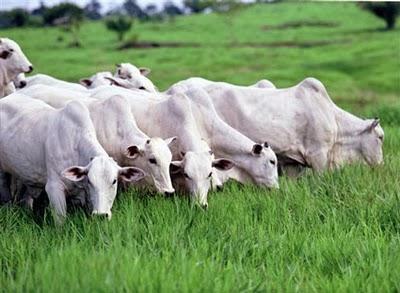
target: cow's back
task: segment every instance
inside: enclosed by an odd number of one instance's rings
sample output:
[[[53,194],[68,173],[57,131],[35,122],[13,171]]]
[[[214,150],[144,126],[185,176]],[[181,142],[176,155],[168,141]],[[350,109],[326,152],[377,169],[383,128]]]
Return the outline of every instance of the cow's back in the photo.
[[[47,132],[50,126],[49,120],[56,111],[44,103],[19,94],[13,94],[0,101],[0,158],[2,169],[13,174],[17,174],[26,181],[45,183],[45,153],[44,144],[47,138]]]

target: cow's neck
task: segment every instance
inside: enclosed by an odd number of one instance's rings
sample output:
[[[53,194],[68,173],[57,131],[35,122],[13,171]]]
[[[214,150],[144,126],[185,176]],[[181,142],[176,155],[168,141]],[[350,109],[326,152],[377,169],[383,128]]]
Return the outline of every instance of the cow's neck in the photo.
[[[225,172],[227,172],[226,174],[229,178],[239,182],[243,184],[246,184],[253,183],[253,181],[251,177],[248,173],[238,166],[234,166],[233,168],[228,171]]]
[[[341,109],[337,108],[335,117],[337,122],[337,134],[335,142],[333,147],[330,153],[330,160],[329,160],[331,167],[337,167],[343,164],[347,163],[351,163],[355,161],[362,159],[361,142],[361,134],[363,130],[367,127],[367,123],[363,120]]]

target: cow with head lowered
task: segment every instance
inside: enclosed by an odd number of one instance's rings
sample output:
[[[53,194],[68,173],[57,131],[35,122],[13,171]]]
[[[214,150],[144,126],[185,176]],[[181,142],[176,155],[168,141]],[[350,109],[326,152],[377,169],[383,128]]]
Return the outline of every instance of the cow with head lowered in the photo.
[[[385,133],[379,123],[379,119],[361,119],[347,112],[335,105],[329,96],[323,84],[315,78],[307,78],[299,84],[285,89],[242,87],[225,83],[213,82],[203,82],[201,86],[209,95],[216,110],[222,119],[234,128],[255,141],[268,141],[272,148],[278,156],[280,164],[285,167],[294,165],[299,166],[309,167],[317,171],[336,168],[349,163],[362,162],[372,166],[383,163],[382,145]],[[178,83],[171,88],[187,88],[200,86],[198,81],[189,79]]]
[[[54,109],[43,102],[15,92],[0,101],[0,195],[3,202],[9,199],[10,195],[7,177],[12,176],[17,177],[29,189],[45,190],[48,195],[50,203],[57,221],[61,223],[66,214],[66,201],[67,197],[86,195],[88,199],[87,201],[94,215],[103,215],[110,219],[112,206],[117,193],[118,181],[137,181],[143,178],[144,172],[140,169],[132,167],[120,167],[113,158],[108,155],[96,138],[96,133],[87,108],[84,104],[78,101],[71,101],[63,109]]]

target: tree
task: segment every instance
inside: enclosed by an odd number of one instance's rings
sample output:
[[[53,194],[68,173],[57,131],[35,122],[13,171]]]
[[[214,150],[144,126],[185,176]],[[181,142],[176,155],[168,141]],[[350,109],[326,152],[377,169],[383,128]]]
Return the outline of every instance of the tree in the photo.
[[[128,17],[120,15],[119,16],[115,16],[111,18],[107,19],[105,23],[107,28],[108,29],[117,33],[118,37],[118,40],[121,41],[124,39],[124,35],[131,29],[132,25],[132,19]]]
[[[204,11],[206,9],[212,6],[213,2],[212,0],[184,0],[184,6],[190,10],[190,12],[195,13],[200,13]]]
[[[126,0],[123,5],[123,7],[127,14],[131,16],[135,17],[139,19],[143,19],[147,18],[147,16],[146,14],[136,2],[136,0]]]
[[[164,5],[164,9],[163,10],[166,15],[173,17],[178,15],[182,15],[183,13],[183,11],[172,2],[171,1],[167,1]]]
[[[40,3],[39,7],[33,10],[32,10],[31,14],[37,16],[43,16],[45,12],[47,9],[47,8],[42,0],[41,2],[40,0]]]
[[[145,7],[144,12],[149,16],[153,16],[157,14],[158,12],[157,6],[154,4],[149,4]]]
[[[101,9],[102,7],[99,1],[95,0],[91,0],[84,8],[84,12],[86,17],[93,20],[97,20],[101,18],[102,17],[101,13]]]
[[[45,25],[56,25],[61,22],[81,22],[84,18],[84,14],[83,10],[79,7],[71,3],[62,3],[47,9],[44,13],[43,18]]]
[[[0,28],[21,27],[27,25],[30,19],[30,17],[27,11],[23,9],[18,8],[8,11],[0,12]]]
[[[361,4],[363,8],[369,11],[375,15],[376,16],[383,19],[386,23],[386,29],[389,30],[394,29],[396,21],[397,16],[400,14],[400,3],[392,2],[367,2]]]
[[[61,26],[67,31],[72,33],[73,41],[70,45],[76,47],[80,47],[81,45],[79,38],[79,33],[81,25],[84,19],[84,14],[83,9],[73,4],[69,3],[62,3],[47,9],[44,13],[43,18],[44,23],[48,25],[57,26]]]

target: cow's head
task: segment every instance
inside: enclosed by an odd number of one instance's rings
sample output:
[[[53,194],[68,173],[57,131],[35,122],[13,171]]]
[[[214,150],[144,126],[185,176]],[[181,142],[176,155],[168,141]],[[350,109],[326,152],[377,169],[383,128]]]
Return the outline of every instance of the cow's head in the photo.
[[[208,192],[211,186],[211,179],[213,175],[212,171],[213,167],[219,170],[224,171],[231,169],[233,167],[233,163],[229,160],[221,158],[216,160],[211,152],[195,152],[189,151],[184,154],[182,161],[173,161],[171,165],[171,174],[183,176],[186,188],[196,199],[199,204],[204,208],[208,207],[208,202],[207,198]]]
[[[27,84],[26,78],[24,73],[21,73],[17,75],[13,80],[13,82],[15,86],[17,89],[21,89],[25,87]]]
[[[114,85],[122,87],[129,89],[134,89],[146,91],[151,93],[155,93],[157,92],[156,88],[152,82],[146,77],[150,73],[150,69],[146,68],[139,68],[129,63],[123,63],[121,64],[117,64],[117,68],[113,78],[108,78],[112,83]]]
[[[371,119],[366,121],[366,125],[364,129],[360,133],[361,150],[362,156],[366,163],[371,166],[381,164],[383,161],[383,151],[382,149],[384,137],[384,132],[382,128],[379,123],[379,118],[374,118],[376,119]]]
[[[172,160],[172,155],[168,145],[177,139],[173,137],[164,140],[160,138],[149,138],[142,146],[130,146],[127,151],[127,156],[134,161],[131,163],[137,162],[140,167],[144,169],[147,174],[150,175],[153,182],[157,190],[160,192],[168,195],[174,193],[174,189],[172,185],[169,168]]]
[[[121,168],[114,160],[107,156],[97,156],[92,158],[87,166],[73,166],[63,171],[62,175],[67,179],[74,182],[82,182],[87,190],[89,198],[93,208],[92,213],[94,215],[103,215],[110,219],[112,214],[111,211],[112,206],[117,193],[117,188],[118,180],[122,180],[128,182],[133,182],[142,179],[145,175],[142,170],[134,167],[127,167]]]
[[[266,186],[272,188],[279,188],[278,177],[278,161],[276,155],[266,141],[264,144],[254,144],[251,150],[248,150],[247,154],[243,155],[245,156],[242,160],[246,166],[246,170],[245,170],[256,184]]]
[[[17,43],[9,39],[5,38],[0,38],[0,66],[6,70],[8,78],[10,79],[8,82],[12,81],[19,73],[30,73],[33,69],[32,65],[24,54],[21,49]]]
[[[79,83],[87,88],[94,88],[105,85],[111,85],[112,83],[112,81],[108,78],[112,78],[113,77],[111,73],[112,72],[99,72],[88,78],[84,78],[80,79]]]

